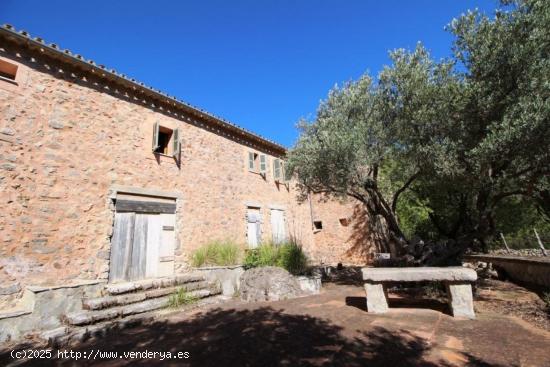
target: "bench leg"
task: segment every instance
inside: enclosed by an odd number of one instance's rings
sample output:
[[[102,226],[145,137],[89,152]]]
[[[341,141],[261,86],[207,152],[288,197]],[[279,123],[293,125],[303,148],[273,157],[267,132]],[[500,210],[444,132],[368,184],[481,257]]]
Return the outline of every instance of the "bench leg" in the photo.
[[[475,319],[475,315],[473,305],[473,298],[471,285],[468,283],[464,284],[460,284],[448,283],[446,285],[447,291],[447,295],[451,311],[454,317],[464,317],[472,319]]]
[[[377,313],[384,313],[388,311],[388,306],[386,296],[385,288],[383,284],[373,284],[367,283],[364,285],[367,297],[367,308],[368,312]]]

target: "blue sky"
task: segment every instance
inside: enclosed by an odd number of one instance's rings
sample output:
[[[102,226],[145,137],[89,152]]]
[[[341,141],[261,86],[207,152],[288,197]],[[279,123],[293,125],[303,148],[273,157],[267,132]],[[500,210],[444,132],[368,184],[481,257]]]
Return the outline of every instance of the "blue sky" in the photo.
[[[397,48],[413,48],[421,40],[436,58],[449,57],[452,38],[443,28],[452,18],[469,9],[478,8],[490,14],[497,5],[497,0],[401,0],[325,1],[319,0],[285,1],[235,0],[167,1],[163,0],[59,1],[0,0],[0,22],[8,23],[84,56],[220,116],[286,146],[291,146],[297,137],[295,125],[299,118],[313,116],[320,100],[325,98],[329,89],[336,83],[356,78],[366,71],[375,74],[388,62],[388,51]]]

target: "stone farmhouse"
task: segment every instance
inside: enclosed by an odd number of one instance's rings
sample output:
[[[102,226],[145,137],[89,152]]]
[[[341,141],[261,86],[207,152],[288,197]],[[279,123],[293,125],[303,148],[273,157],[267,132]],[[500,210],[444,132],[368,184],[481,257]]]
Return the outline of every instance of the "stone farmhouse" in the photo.
[[[230,239],[253,248],[261,242],[280,242],[293,236],[300,242],[312,261],[319,264],[362,263],[368,261],[366,248],[372,239],[365,237],[364,218],[353,202],[328,201],[315,194],[299,201],[294,181],[285,173],[285,147],[92,61],[6,25],[0,28],[0,307],[6,310],[17,306],[28,287],[78,287],[92,284],[175,276],[189,271],[191,251],[212,240]]]

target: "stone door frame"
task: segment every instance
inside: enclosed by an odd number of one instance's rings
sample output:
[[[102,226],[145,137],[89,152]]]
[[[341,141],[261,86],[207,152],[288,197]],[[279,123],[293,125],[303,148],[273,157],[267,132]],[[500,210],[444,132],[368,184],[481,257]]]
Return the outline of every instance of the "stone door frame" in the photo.
[[[151,188],[145,188],[121,185],[113,185],[109,188],[108,199],[108,206],[111,214],[110,217],[110,232],[108,238],[108,243],[109,259],[107,260],[108,272],[107,280],[109,279],[111,270],[110,263],[110,257],[115,218],[116,210],[115,203],[118,195],[121,194],[151,197],[157,197],[163,199],[168,199],[175,200],[176,205],[175,216],[175,224],[174,229],[175,233],[174,254],[174,274],[176,273],[176,269],[178,266],[178,256],[176,256],[180,251],[181,247],[180,234],[181,232],[178,223],[182,222],[183,202],[183,194],[178,191],[167,191]]]

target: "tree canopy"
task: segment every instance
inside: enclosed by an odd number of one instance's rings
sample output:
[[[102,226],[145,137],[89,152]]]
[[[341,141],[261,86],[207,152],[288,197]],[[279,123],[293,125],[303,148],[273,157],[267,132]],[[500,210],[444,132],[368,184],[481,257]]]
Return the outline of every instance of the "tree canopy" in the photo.
[[[445,60],[435,61],[421,43],[412,52],[401,49],[391,52],[391,65],[384,68],[375,79],[367,73],[358,79],[333,88],[319,107],[315,119],[299,121],[300,138],[288,154],[289,166],[304,192],[320,192],[330,196],[350,196],[362,202],[372,218],[383,218],[394,240],[404,242],[412,235],[425,235],[430,232],[434,238],[452,238],[467,246],[478,243],[483,248],[496,232],[499,209],[512,198],[532,204],[547,222],[550,217],[550,2],[540,0],[504,1],[491,17],[472,10],[451,22],[447,28],[454,34],[453,56]]]

